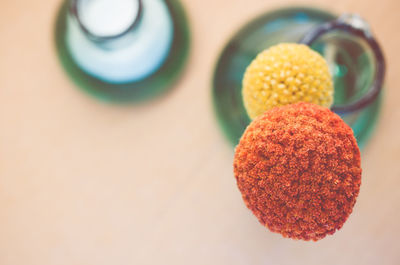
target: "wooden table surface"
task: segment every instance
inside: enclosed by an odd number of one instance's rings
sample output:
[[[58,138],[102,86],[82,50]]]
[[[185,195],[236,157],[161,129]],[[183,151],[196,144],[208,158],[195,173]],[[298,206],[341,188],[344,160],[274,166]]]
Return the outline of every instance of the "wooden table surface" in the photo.
[[[307,2],[279,0],[184,0],[192,33],[192,48],[186,69],[179,81],[168,95],[144,104],[126,107],[112,106],[97,101],[77,89],[67,77],[56,56],[53,40],[53,29],[56,11],[61,4],[61,0],[1,0],[0,8],[0,265],[101,265],[150,264],[269,264],[274,265],[297,264],[352,264],[400,264],[400,136],[400,76],[397,72],[400,67],[400,2],[396,0],[316,0]],[[374,137],[363,152],[363,184],[354,212],[341,230],[317,243],[288,240],[262,227],[243,203],[232,173],[233,150],[222,134],[214,116],[211,100],[211,75],[217,56],[230,36],[249,19],[263,12],[289,4],[304,4],[325,8],[337,13],[358,12],[369,21],[383,46],[388,60],[388,69],[383,111]]]

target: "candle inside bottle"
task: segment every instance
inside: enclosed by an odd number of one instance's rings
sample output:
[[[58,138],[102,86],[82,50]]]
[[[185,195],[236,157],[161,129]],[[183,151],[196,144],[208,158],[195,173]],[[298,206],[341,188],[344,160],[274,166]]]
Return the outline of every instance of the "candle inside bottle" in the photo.
[[[139,11],[139,1],[135,0],[85,0],[78,2],[78,13],[81,19],[81,22],[88,31],[92,34],[99,37],[115,36],[124,32],[134,23]]]

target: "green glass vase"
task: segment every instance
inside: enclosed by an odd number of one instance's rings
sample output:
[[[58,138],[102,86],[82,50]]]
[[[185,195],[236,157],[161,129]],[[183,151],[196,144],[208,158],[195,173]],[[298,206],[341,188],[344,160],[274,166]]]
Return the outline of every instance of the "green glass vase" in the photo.
[[[247,24],[234,35],[228,42],[218,59],[213,78],[212,94],[216,115],[222,129],[230,143],[235,146],[246,128],[251,121],[246,112],[241,96],[242,80],[245,70],[257,54],[271,46],[284,42],[299,42],[308,34],[319,26],[335,20],[338,16],[323,10],[301,7],[281,9],[267,13],[255,19]],[[332,30],[313,42],[311,48],[319,52],[328,62],[334,81],[335,92],[333,109],[350,104],[364,97],[374,83],[377,61],[371,48],[365,40],[353,34],[337,30]],[[361,106],[339,114],[353,129],[360,148],[364,147],[372,132],[378,119],[382,97],[379,93],[370,100]]]

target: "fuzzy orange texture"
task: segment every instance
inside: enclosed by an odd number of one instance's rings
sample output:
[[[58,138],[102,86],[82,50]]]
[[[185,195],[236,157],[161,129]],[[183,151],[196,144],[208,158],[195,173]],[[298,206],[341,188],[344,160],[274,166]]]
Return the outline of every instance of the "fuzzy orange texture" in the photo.
[[[351,212],[358,196],[361,182],[361,169],[360,152],[351,128],[337,115],[326,108],[310,103],[303,102],[274,108],[257,117],[247,128],[236,148],[234,163],[234,173],[245,203],[250,210],[254,213],[260,222],[272,231],[294,239],[311,240],[317,241],[341,228]]]

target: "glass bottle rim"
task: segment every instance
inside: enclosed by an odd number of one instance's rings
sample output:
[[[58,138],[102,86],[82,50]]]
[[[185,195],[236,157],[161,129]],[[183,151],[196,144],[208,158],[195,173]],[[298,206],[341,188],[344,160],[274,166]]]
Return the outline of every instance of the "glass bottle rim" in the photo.
[[[142,0],[131,0],[133,1],[137,1],[138,3],[138,8],[137,13],[135,18],[132,22],[126,29],[119,33],[105,36],[101,36],[93,33],[86,27],[82,20],[78,10],[79,9],[78,4],[80,0],[70,0],[70,5],[69,9],[70,13],[76,20],[79,25],[80,28],[82,29],[86,36],[87,36],[92,40],[96,42],[101,42],[99,43],[106,42],[112,40],[118,39],[123,36],[130,32],[135,28],[137,27],[140,22],[143,15],[143,5]]]
[[[305,35],[300,41],[300,43],[311,46],[311,44],[323,35],[330,32],[338,31],[343,31],[355,37],[360,38],[366,42],[373,54],[376,68],[373,81],[368,91],[362,96],[354,102],[343,105],[333,106],[331,109],[337,113],[342,114],[347,114],[361,110],[373,103],[379,95],[382,89],[386,70],[386,62],[380,45],[371,32],[369,24],[357,14],[343,14],[336,19],[330,22],[327,22],[315,28]]]

